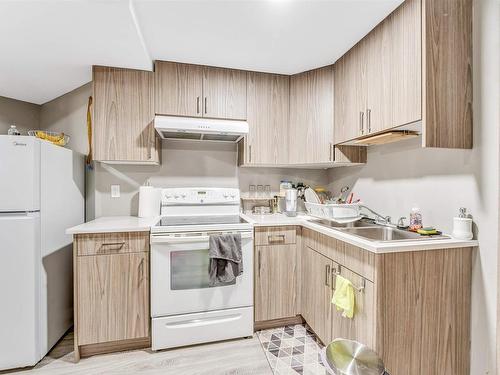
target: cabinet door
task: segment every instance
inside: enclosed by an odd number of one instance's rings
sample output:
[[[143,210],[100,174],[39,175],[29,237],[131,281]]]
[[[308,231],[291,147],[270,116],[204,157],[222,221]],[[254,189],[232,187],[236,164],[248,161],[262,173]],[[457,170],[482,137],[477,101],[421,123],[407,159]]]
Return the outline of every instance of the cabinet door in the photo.
[[[281,245],[259,246],[255,247],[257,261],[255,265],[255,321],[260,321],[290,317],[296,316],[297,312],[296,300],[297,270],[297,255],[296,244],[292,245]]]
[[[159,145],[153,123],[154,117],[154,78],[152,72],[118,68],[100,67],[94,66],[93,71],[93,95],[94,103],[93,112],[94,124],[93,128],[94,160],[103,161],[158,163],[160,158],[159,151]]]
[[[78,345],[82,345],[149,337],[149,265],[148,252],[136,253],[77,257],[77,303],[78,315],[77,329]]]
[[[336,62],[334,67],[335,87],[335,94],[334,99],[335,103],[334,114],[335,121],[334,128],[335,129],[334,140],[336,144],[348,141],[356,138],[364,134],[364,124],[365,120],[364,116],[365,96],[363,81],[365,75],[365,63],[363,62],[362,49],[358,43],[340,59]]]
[[[249,133],[246,138],[245,159],[245,164],[259,164],[266,165],[285,164],[288,160],[288,141],[289,91],[289,76],[252,72],[248,72],[247,79],[247,115],[249,126]]]
[[[202,105],[203,67],[198,65],[184,64],[171,62],[155,61],[155,113],[165,115],[171,115],[197,117],[202,117]]]
[[[375,344],[375,316],[374,285],[371,281],[365,280],[359,275],[344,267],[340,267],[334,264],[334,275],[340,268],[340,274],[344,277],[351,281],[356,288],[364,285],[364,289],[360,291],[355,290],[355,313],[353,319],[346,318],[342,316],[342,312],[337,310],[332,304],[332,339],[339,338],[345,338],[355,340],[373,348]],[[332,282],[333,290],[335,287],[335,277],[333,274]]]
[[[246,99],[247,87],[247,74],[245,71],[212,67],[203,67],[203,116],[210,118],[235,119],[245,120],[247,117]]]
[[[392,110],[392,126],[398,126],[417,121],[422,119],[422,66],[421,62],[422,56],[421,49],[422,51],[421,40],[422,36],[421,23],[421,4],[420,0],[407,0],[389,16],[386,22],[390,28],[391,42],[391,61],[390,65],[391,77],[391,86],[392,96],[390,106]]]
[[[328,344],[331,340],[332,327],[331,282],[331,272],[334,262],[308,247],[304,247],[302,255],[302,279],[301,277],[302,291],[301,295],[302,315],[304,318],[324,344]]]
[[[333,133],[334,99],[333,95],[334,89],[334,78],[333,65],[295,75],[290,78],[290,118],[289,141],[289,160],[291,164],[325,163],[333,161]]]
[[[367,35],[361,43],[366,63],[366,73],[364,86],[366,87],[366,92],[365,121],[364,134],[371,134],[392,127],[392,86],[391,88],[392,78],[391,69],[392,43],[389,24],[385,20],[380,24]]]

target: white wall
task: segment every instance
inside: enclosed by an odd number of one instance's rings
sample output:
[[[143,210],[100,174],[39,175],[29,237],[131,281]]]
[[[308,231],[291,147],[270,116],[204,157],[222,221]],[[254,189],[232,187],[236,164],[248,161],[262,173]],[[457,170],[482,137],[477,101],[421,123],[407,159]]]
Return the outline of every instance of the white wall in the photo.
[[[142,166],[112,165],[97,163],[95,171],[95,208],[96,216],[137,214],[138,196],[139,186],[149,179],[153,186],[162,187],[239,187],[243,192],[247,191],[250,184],[270,185],[273,191],[278,190],[280,182],[283,178],[315,185],[327,185],[327,174],[322,170],[306,170],[271,168],[237,168],[237,158],[236,145],[231,143],[220,143],[181,141],[163,141],[162,148],[162,166]],[[110,198],[110,188],[111,184],[120,184],[121,198]]]
[[[38,105],[13,99],[0,96],[0,134],[6,134],[11,125],[16,125],[16,126],[24,136],[28,130],[32,130],[39,129],[40,125],[39,122],[40,106]]]
[[[497,270],[499,242],[499,214],[499,102],[499,72],[500,68],[499,51],[499,2],[495,0],[475,0],[474,5],[474,57],[473,61],[474,97],[474,148],[470,150],[452,150],[422,149],[419,145],[420,139],[369,148],[367,166],[330,170],[329,175],[332,189],[337,190],[344,185],[352,186],[356,195],[372,208],[396,219],[400,216],[408,216],[414,202],[422,209],[424,225],[434,225],[448,233],[451,229],[453,216],[457,214],[459,207],[466,207],[474,217],[475,230],[480,246],[475,256],[473,268],[472,307],[471,375],[495,374],[496,368]]]

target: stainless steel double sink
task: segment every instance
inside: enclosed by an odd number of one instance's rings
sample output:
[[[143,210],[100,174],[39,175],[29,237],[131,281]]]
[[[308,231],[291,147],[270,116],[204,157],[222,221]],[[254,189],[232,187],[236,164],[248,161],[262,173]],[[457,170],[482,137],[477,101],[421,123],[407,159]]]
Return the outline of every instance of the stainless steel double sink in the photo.
[[[348,233],[361,238],[377,242],[415,241],[448,239],[449,237],[445,235],[421,235],[417,233],[405,230],[399,229],[395,227],[377,224],[369,220],[363,219],[350,223],[339,223],[323,219],[312,219],[310,222],[341,231],[341,232]]]

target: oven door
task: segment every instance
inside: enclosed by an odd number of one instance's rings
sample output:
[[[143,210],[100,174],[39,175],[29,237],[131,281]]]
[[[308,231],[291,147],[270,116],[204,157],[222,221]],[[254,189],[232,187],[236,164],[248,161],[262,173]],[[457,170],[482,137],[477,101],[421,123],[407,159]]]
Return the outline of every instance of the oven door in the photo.
[[[209,263],[208,253],[209,245],[209,235],[216,232],[195,232],[172,235],[155,235],[151,237],[151,311],[152,317],[157,317],[187,313],[208,311],[239,307],[253,306],[253,231],[241,232],[242,240],[243,274],[236,278],[236,284],[218,287],[209,287],[208,267]]]

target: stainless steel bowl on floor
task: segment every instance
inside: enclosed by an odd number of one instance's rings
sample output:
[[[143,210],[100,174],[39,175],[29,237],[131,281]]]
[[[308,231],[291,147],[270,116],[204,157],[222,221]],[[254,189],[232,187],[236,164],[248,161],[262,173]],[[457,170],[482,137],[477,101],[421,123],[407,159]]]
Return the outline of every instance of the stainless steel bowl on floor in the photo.
[[[333,375],[389,375],[385,370],[384,363],[377,353],[367,346],[353,340],[341,339],[336,339],[323,349],[321,354],[323,363],[328,372]]]

